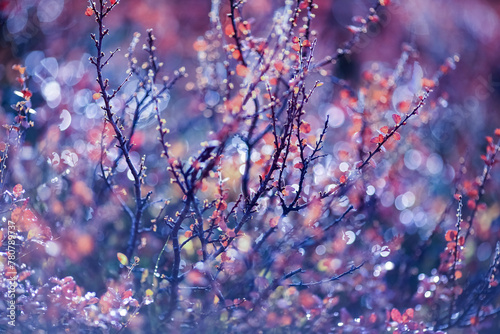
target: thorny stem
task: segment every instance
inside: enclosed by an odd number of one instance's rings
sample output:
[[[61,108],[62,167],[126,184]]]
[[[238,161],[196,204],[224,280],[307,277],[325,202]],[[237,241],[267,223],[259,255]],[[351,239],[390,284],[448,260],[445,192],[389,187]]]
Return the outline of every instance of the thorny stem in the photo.
[[[310,163],[320,157],[315,155],[322,149],[322,145],[324,137],[326,133],[328,126],[329,117],[327,116],[323,129],[322,133],[321,133],[313,151],[307,158],[304,155],[304,148],[301,143],[300,132],[300,125],[298,126],[297,135],[300,147],[300,152],[302,164],[300,171],[299,187],[293,200],[291,204],[284,208],[284,212],[288,212],[297,210],[298,208],[296,205],[301,196],[303,190],[305,178]]]
[[[251,217],[252,213],[260,198],[265,192],[269,190],[268,184],[273,178],[273,174],[279,167],[279,161],[283,151],[289,149],[289,140],[293,126],[294,113],[292,114],[293,110],[289,110],[286,124],[284,126],[284,132],[279,139],[275,131],[274,130],[275,140],[279,140],[279,143],[275,143],[275,151],[268,171],[264,179],[261,179],[259,188],[258,189],[250,201],[246,203],[244,214],[238,223],[234,230],[235,235],[237,236],[239,232],[245,224]],[[214,259],[228,248],[231,243],[236,237],[230,237],[228,240],[226,245],[221,245],[210,257],[210,259]],[[273,112],[272,123],[276,122]],[[272,129],[276,128],[274,124]]]
[[[249,198],[249,184],[248,186],[249,181],[251,164],[251,156],[252,152],[255,142],[252,143],[251,139],[255,130],[259,116],[259,115],[256,111],[252,118],[252,122],[248,132],[247,138],[245,140],[247,147],[247,154],[245,164],[245,170],[242,179],[242,190],[244,198],[248,200]],[[258,103],[257,99],[254,99],[255,103],[255,110],[258,110]]]
[[[134,217],[134,213],[132,211],[126,204],[120,196],[120,195],[115,193],[112,183],[111,183],[109,175],[106,173],[104,165],[105,146],[104,142],[105,136],[106,122],[107,121],[103,122],[103,130],[101,134],[101,141],[100,146],[101,150],[100,155],[100,161],[99,165],[102,176],[106,184],[109,189],[116,197],[119,200],[120,204],[127,214],[128,214],[132,221],[133,221]]]
[[[29,118],[30,114],[36,112],[31,107],[30,99],[32,94],[29,90],[27,83],[27,77],[25,73],[24,68],[19,65],[14,65],[13,68],[19,71],[19,76],[17,79],[21,86],[22,100],[17,102],[16,104],[11,107],[16,111],[17,115],[12,125],[4,125],[4,127],[7,131],[6,142],[3,142],[4,146],[0,152],[0,192],[3,192],[5,184],[5,179],[7,166],[7,162],[9,155],[9,148],[14,145],[19,147],[21,146],[24,132],[27,128],[34,125]],[[16,134],[15,138],[11,138],[12,133]]]
[[[469,236],[471,232],[475,216],[477,212],[478,208],[478,204],[482,198],[484,194],[484,189],[488,178],[495,161],[496,156],[500,150],[500,139],[496,144],[495,148],[492,154],[489,158],[484,167],[478,191],[478,198],[476,199],[474,208],[467,220],[468,225],[467,230],[465,237],[465,242]]]
[[[418,113],[419,109],[425,104],[425,100],[428,98],[430,91],[427,91],[420,99],[418,103],[414,108],[411,113],[408,114],[386,135],[384,137],[383,141],[378,143],[376,149],[368,154],[370,155],[356,168],[360,171],[364,168],[377,153],[380,152],[384,144],[413,116]]]
[[[453,321],[447,321],[449,322],[440,326],[439,321],[436,325],[436,329],[445,330],[454,327],[468,327],[472,325],[472,320],[470,316],[474,308],[476,309],[475,314],[476,320],[480,321],[496,314],[500,311],[500,307],[490,312],[488,312],[482,308],[487,303],[488,297],[493,298],[494,294],[492,290],[496,286],[491,284],[496,281],[497,274],[500,269],[500,242],[497,242],[495,252],[487,274],[484,278],[482,283],[477,287],[475,287],[472,293],[472,296],[466,299],[467,301],[466,305],[462,307],[461,314]]]
[[[174,256],[174,262],[172,266],[172,271],[170,279],[170,299],[168,308],[167,313],[167,318],[169,318],[176,308],[178,301],[178,287],[180,280],[179,274],[180,270],[181,252],[181,248],[179,242],[179,230],[189,211],[190,205],[190,200],[188,199],[184,204],[184,206],[181,212],[177,214],[177,217],[172,229],[169,234],[169,236],[172,240]]]
[[[238,4],[234,5],[234,0],[230,0],[230,13],[229,15],[231,19],[231,22],[234,33],[234,39],[236,43],[237,48],[240,54],[240,59],[242,63],[242,65],[247,66],[247,64],[244,58],[241,43],[240,37],[238,35],[238,28],[236,24],[236,22],[235,11],[238,5]]]
[[[365,261],[362,262],[362,263],[356,266],[352,265],[350,269],[346,271],[339,275],[331,277],[331,278],[319,281],[315,281],[306,283],[301,282],[297,283],[288,284],[289,287],[307,287],[305,288],[312,286],[326,283],[338,280],[343,277],[350,274],[354,273],[354,272],[362,267],[365,263]]]
[[[187,193],[186,185],[181,181],[181,176],[178,170],[182,168],[179,162],[171,157],[169,151],[169,145],[164,136],[169,132],[163,126],[165,122],[161,117],[160,112],[158,107],[158,103],[156,100],[155,105],[156,116],[158,123],[158,127],[159,135],[158,139],[161,145],[162,149],[162,155],[166,157],[169,166],[168,169],[172,175],[175,181],[185,196]]]
[[[498,242],[497,245],[494,258],[483,283],[478,287],[472,291],[472,296],[466,299],[468,303],[463,307],[461,311],[457,310],[456,298],[454,294],[451,303],[447,319],[439,319],[437,323],[436,327],[443,330],[457,326],[470,326],[472,323],[465,323],[470,316],[471,312],[476,309],[475,313],[476,321],[479,322],[482,306],[486,303],[487,297],[491,292],[492,287],[491,282],[495,280],[496,273],[499,269],[500,257],[500,245]],[[484,192],[484,188],[497,154],[500,149],[500,141],[494,146],[494,150],[485,158],[485,165],[479,186],[478,193],[474,208],[467,221],[468,225],[466,234],[463,242],[464,244],[470,235],[474,218],[477,211],[478,204],[482,198]],[[452,269],[453,288],[457,282],[454,274],[458,258],[457,250],[459,246],[457,233],[455,240],[455,256]],[[457,232],[460,232],[460,222],[462,222],[462,216],[461,212],[462,204],[462,198],[460,197],[459,207],[457,211]],[[497,313],[497,310],[490,313],[482,315],[483,319]],[[452,320],[453,311],[454,313],[462,312],[459,316]],[[447,320],[447,323],[442,325],[440,323]]]
[[[456,227],[457,233],[454,240],[455,246],[453,256],[454,256],[451,271],[451,283],[452,287],[451,289],[453,295],[450,302],[449,313],[449,324],[451,324],[453,312],[455,306],[456,296],[455,290],[456,282],[456,267],[459,260],[459,256],[460,252],[459,247],[460,247],[459,242],[462,219],[462,208],[463,204],[461,195],[459,198],[459,202],[457,210],[457,220]]]
[[[235,235],[237,236],[239,232],[244,225],[251,217],[253,210],[257,203],[259,199],[268,189],[268,184],[272,178],[272,174],[278,167],[278,161],[281,154],[281,151],[284,146],[286,138],[282,137],[282,141],[280,147],[275,151],[270,169],[263,180],[262,179],[258,189],[250,201],[246,205],[245,212],[237,225],[234,230]],[[214,259],[228,248],[231,243],[236,237],[230,237],[228,240],[226,245],[221,245],[210,257],[210,259]]]
[[[109,84],[107,79],[104,79],[102,71],[107,61],[103,61],[104,53],[102,49],[104,37],[108,34],[108,29],[104,29],[104,19],[114,6],[105,7],[103,0],[100,0],[98,8],[94,2],[90,2],[91,7],[96,17],[96,21],[98,25],[98,34],[97,38],[93,33],[91,36],[95,43],[97,56],[90,58],[91,63],[95,65],[97,74],[97,82],[99,86],[101,96],[105,105],[101,107],[105,113],[105,121],[109,122],[112,126],[115,134],[114,136],[118,142],[118,146],[124,157],[127,165],[133,177],[134,183],[134,189],[136,206],[134,216],[132,222],[130,234],[126,252],[127,257],[131,258],[133,254],[138,236],[139,227],[143,212],[144,206],[149,198],[150,194],[143,198],[141,192],[141,188],[143,169],[142,165],[137,169],[132,162],[128,146],[128,140],[123,134],[123,128],[118,125],[118,121],[114,116],[110,102],[119,90],[121,86],[110,95],[107,91]]]
[[[354,209],[354,208],[351,204],[342,214],[341,216],[336,219],[331,223],[323,228],[324,233],[342,221],[350,211]],[[315,245],[324,240],[325,236],[318,240],[315,240],[313,237],[309,236],[302,241],[294,246],[294,248],[300,248],[305,246],[314,245]],[[312,239],[313,243],[311,244],[310,242]]]

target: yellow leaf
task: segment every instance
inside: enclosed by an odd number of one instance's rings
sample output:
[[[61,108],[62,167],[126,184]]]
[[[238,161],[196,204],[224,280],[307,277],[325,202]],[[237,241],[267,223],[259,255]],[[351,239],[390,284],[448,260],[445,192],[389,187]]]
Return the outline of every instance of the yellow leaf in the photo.
[[[27,239],[30,240],[36,236],[37,234],[37,233],[36,229],[32,229],[30,230],[29,230],[28,234]]]
[[[147,289],[145,293],[146,297],[151,297],[153,295],[153,291],[151,289]]]
[[[143,283],[144,283],[149,275],[149,270],[147,269],[145,269],[142,274],[140,282]]]
[[[120,252],[118,252],[117,255],[117,257],[120,263],[124,266],[128,265],[129,262],[127,256],[124,254]]]

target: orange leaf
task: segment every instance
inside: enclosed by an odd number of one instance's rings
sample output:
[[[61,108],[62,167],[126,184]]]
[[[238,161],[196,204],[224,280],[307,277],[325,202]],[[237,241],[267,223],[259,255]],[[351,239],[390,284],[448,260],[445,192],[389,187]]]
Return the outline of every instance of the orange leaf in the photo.
[[[278,226],[279,218],[280,217],[273,217],[275,218],[271,218],[269,222],[270,227],[274,228],[274,227]]]
[[[92,298],[88,300],[87,305],[97,304],[95,303],[99,302],[99,299],[96,297],[92,297]]]
[[[393,308],[391,311],[391,318],[395,321],[399,323],[403,322],[402,321],[402,317],[401,314],[398,309]]]
[[[16,64],[12,66],[12,69],[16,71],[18,71],[21,73],[19,74],[24,74],[25,68],[26,67],[21,67],[21,65],[17,64]]]
[[[114,5],[117,1],[118,0],[110,0],[111,5]]]
[[[122,295],[122,300],[132,296],[133,294],[132,290],[129,290],[125,291]]]
[[[207,47],[207,42],[201,38],[193,43],[193,49],[198,52],[205,51]]]
[[[422,86],[425,87],[430,88],[434,88],[435,86],[435,82],[431,79],[423,78],[422,81]]]
[[[118,252],[117,255],[117,257],[119,261],[123,266],[127,266],[129,262],[127,256],[124,254],[120,252]]]
[[[238,76],[245,77],[248,75],[249,71],[249,69],[245,66],[241,64],[238,64],[236,67],[236,73]]]
[[[395,132],[393,135],[394,139],[398,141],[401,139],[401,135],[399,133]]]
[[[409,111],[411,106],[411,101],[403,101],[397,104],[398,111],[405,113]]]
[[[385,134],[386,134],[390,131],[389,130],[388,126],[383,126],[385,127],[380,128],[380,131]]]
[[[27,89],[25,90],[20,91],[24,94],[23,95],[24,99],[28,100],[32,97],[32,93],[28,90]]]
[[[296,43],[292,45],[292,48],[293,50],[298,52],[299,50],[300,52],[300,45],[297,43]]]
[[[246,23],[239,23],[238,26],[238,30],[242,32],[244,35],[248,35],[250,32],[250,25],[247,21]]]
[[[17,275],[17,271],[15,267],[11,268],[12,267],[8,267],[8,268],[4,275],[8,278],[12,278],[16,276]]]
[[[379,1],[382,6],[386,6],[390,5],[390,0],[379,0]]]
[[[465,242],[465,240],[464,236],[460,236],[458,240],[459,247],[460,246],[464,246]]]
[[[74,195],[78,197],[81,202],[86,205],[91,205],[91,204],[93,200],[92,190],[82,181],[76,181],[72,186],[72,190]]]
[[[232,24],[227,24],[224,30],[224,31],[227,36],[232,37],[234,34],[234,30]]]
[[[392,117],[395,123],[398,124],[401,122],[401,116],[396,114],[393,114]]]
[[[307,133],[306,134],[310,132],[311,131],[311,127],[310,124],[304,121],[304,123],[303,121],[300,127],[300,131],[303,133]]]
[[[457,231],[455,230],[448,230],[445,236],[445,240],[449,242],[454,241],[455,241],[455,240],[457,236]]]
[[[98,100],[101,96],[102,95],[98,92],[97,92],[95,93],[94,93],[92,97],[93,97],[94,100]]]
[[[405,313],[410,319],[413,319],[414,315],[414,309],[410,308],[406,310]]]
[[[13,189],[13,193],[15,197],[19,197],[22,193],[23,192],[23,188],[21,184],[16,184],[18,185],[15,185]]]
[[[371,143],[382,143],[384,140],[384,136],[380,134],[379,136],[378,134],[378,136],[371,139]]]
[[[281,61],[276,61],[274,64],[275,69],[279,72],[281,72],[283,70],[284,66],[283,62]]]
[[[91,7],[87,7],[86,12],[85,10],[85,15],[87,16],[91,16],[93,15],[93,11]]]
[[[22,208],[18,207],[17,207],[12,211],[11,216],[11,220],[16,223],[19,221],[22,216],[23,212]]]
[[[208,185],[207,180],[206,182],[204,178],[202,181],[201,191],[204,192],[206,192],[208,189]]]
[[[18,280],[21,281],[22,281],[31,276],[32,274],[32,272],[28,270],[29,271],[23,271],[23,272],[19,274]]]
[[[494,133],[496,136],[500,136],[500,128],[496,128],[498,129],[495,129]]]
[[[467,196],[469,196],[471,198],[477,198],[479,195],[479,191],[476,190],[478,189],[472,189],[467,192]]]
[[[221,201],[217,203],[217,210],[222,211],[226,210],[227,208],[227,203],[223,200],[221,200]]]
[[[76,249],[80,255],[85,256],[89,254],[93,251],[94,247],[94,239],[88,234],[81,234],[76,241]]]
[[[316,307],[319,303],[319,298],[311,293],[305,290],[304,290],[300,292],[299,298],[299,302],[301,306],[307,309],[312,309]]]
[[[242,58],[241,54],[239,50],[234,50],[232,53],[232,57],[237,60],[241,60]]]
[[[339,150],[338,153],[338,155],[339,159],[344,160],[350,159],[349,158],[349,152],[343,150]]]
[[[345,175],[342,175],[339,180],[341,184],[344,184],[345,183],[347,179]]]

